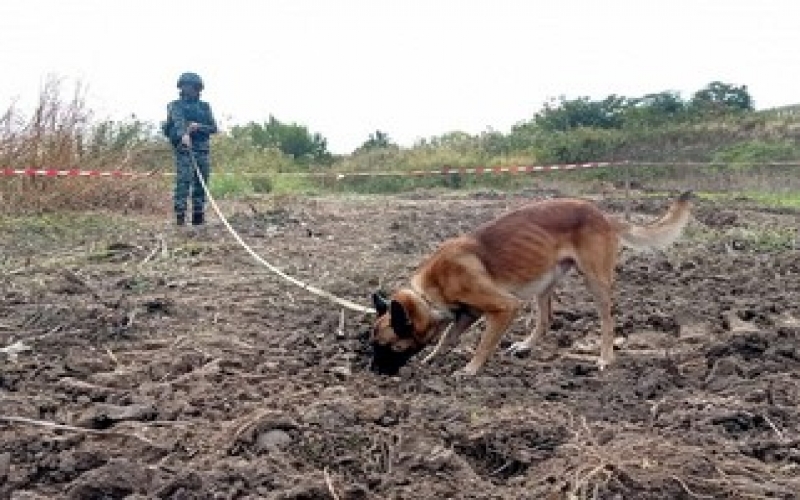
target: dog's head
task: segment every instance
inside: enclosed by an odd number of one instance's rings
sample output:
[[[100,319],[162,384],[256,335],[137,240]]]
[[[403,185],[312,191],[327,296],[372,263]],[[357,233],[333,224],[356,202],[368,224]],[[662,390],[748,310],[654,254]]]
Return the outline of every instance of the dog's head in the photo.
[[[389,298],[381,292],[373,293],[373,302],[378,316],[373,326],[370,339],[373,351],[373,356],[370,366],[372,371],[385,375],[396,375],[402,367],[416,354],[433,341],[441,331],[445,318],[435,312],[416,293],[402,289]]]

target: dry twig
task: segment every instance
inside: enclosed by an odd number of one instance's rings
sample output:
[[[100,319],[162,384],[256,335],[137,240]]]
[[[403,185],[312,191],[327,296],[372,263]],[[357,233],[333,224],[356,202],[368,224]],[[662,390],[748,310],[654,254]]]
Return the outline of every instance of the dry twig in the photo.
[[[332,479],[328,471],[327,466],[323,471],[324,476],[326,484],[331,495],[334,500],[340,500],[339,496],[336,492],[333,484]]]
[[[133,438],[138,440],[145,444],[154,448],[162,449],[163,447],[148,439],[137,434],[132,434],[115,431],[104,431],[84,428],[63,424],[15,416],[0,415],[0,420],[11,423],[24,424],[53,429],[100,436],[109,436],[129,438]]]
[[[164,245],[163,238],[160,234],[159,236],[159,240],[148,255],[140,262],[139,266],[142,267],[146,265],[160,250],[162,250]]]
[[[785,436],[781,431],[766,414],[762,415],[762,416],[767,423],[772,429],[776,434],[781,442],[786,442],[786,438]]]
[[[343,338],[346,336],[344,328],[345,326],[345,313],[344,309],[341,309],[340,312],[339,323],[338,328],[336,332],[336,337],[339,338]]]
[[[107,354],[112,361],[115,365],[119,365],[119,363],[118,359],[114,354],[110,348],[106,347],[105,349]]]

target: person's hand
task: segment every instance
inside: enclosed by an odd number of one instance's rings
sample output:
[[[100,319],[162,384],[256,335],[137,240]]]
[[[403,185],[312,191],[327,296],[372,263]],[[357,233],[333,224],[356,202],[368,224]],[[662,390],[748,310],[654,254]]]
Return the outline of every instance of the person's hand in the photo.
[[[190,133],[187,133],[183,135],[181,139],[181,143],[185,146],[190,148],[192,144],[191,138],[189,134]]]
[[[198,130],[200,126],[200,124],[195,122],[190,122],[188,127],[188,131],[190,132],[194,132]]]

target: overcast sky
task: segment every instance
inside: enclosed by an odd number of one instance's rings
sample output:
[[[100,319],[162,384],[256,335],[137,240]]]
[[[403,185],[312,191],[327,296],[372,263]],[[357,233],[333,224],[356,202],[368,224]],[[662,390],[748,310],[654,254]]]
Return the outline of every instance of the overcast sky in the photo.
[[[27,107],[49,73],[88,85],[91,106],[99,116],[121,117],[129,114],[154,122],[162,120],[167,102],[176,95],[175,81],[182,71],[197,71],[207,83],[203,98],[210,101],[222,125],[266,120],[271,113],[283,121],[300,123],[327,137],[332,152],[349,153],[378,128],[403,145],[411,145],[416,139],[458,130],[475,133],[491,128],[505,132],[516,122],[530,118],[546,99],[556,96],[601,98],[613,93],[632,97],[665,90],[680,91],[685,98],[714,80],[747,85],[759,108],[799,103],[800,84],[795,77],[800,45],[800,0],[725,1],[559,0],[343,0],[195,1],[137,0],[1,0],[0,5],[0,107],[4,108],[16,98]]]

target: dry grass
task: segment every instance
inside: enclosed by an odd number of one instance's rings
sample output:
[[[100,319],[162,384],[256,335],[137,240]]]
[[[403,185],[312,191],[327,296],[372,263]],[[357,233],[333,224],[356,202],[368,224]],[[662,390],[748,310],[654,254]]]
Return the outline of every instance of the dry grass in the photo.
[[[135,162],[141,165],[142,154],[148,154],[146,131],[139,122],[121,125],[108,122],[98,124],[92,122],[92,115],[86,106],[84,89],[78,84],[71,96],[65,99],[60,80],[50,77],[42,88],[38,101],[30,116],[25,116],[12,104],[0,117],[0,168],[33,169],[131,170]],[[97,209],[160,212],[166,208],[162,179],[148,178],[126,179],[92,178],[50,178],[14,176],[0,177],[0,213],[11,214]]]
[[[4,179],[0,185],[0,214],[10,215],[31,214],[102,209],[126,213],[132,212],[149,213],[166,213],[169,207],[168,190],[165,186],[163,178],[148,177],[122,180],[111,178],[51,178],[18,177]]]

